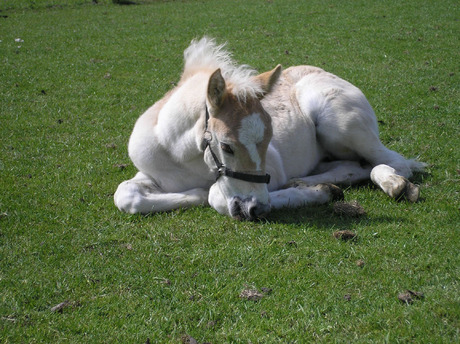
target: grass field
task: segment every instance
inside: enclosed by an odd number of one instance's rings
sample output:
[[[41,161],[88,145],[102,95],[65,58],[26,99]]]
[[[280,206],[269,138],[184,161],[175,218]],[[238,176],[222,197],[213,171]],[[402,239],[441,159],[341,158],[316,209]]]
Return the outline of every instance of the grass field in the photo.
[[[0,8],[0,343],[147,343],[268,343],[459,343],[460,324],[459,194],[460,154],[459,2],[455,1],[383,1],[295,0],[175,1],[141,1],[135,6],[118,6],[109,1],[2,0]],[[307,64],[320,66],[354,83],[366,93],[379,118],[382,141],[390,148],[428,163],[427,173],[415,176],[415,182],[421,185],[423,201],[413,204],[392,201],[370,184],[344,190],[347,201],[357,200],[367,212],[358,218],[334,215],[332,205],[273,212],[267,220],[259,223],[238,222],[204,207],[174,211],[145,217],[122,214],[113,206],[113,194],[118,184],[136,174],[127,154],[128,139],[136,118],[175,84],[181,73],[182,53],[192,39],[205,34],[227,42],[236,60],[265,72],[280,63],[284,66]],[[425,294],[409,305],[397,299],[407,289]],[[353,241],[336,240],[332,234],[338,230],[353,230],[357,235]],[[258,302],[239,297],[245,289],[265,290]]]

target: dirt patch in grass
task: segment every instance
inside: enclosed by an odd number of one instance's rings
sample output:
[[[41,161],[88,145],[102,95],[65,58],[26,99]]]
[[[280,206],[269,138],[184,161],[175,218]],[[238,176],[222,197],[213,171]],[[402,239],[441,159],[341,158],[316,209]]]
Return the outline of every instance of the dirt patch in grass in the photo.
[[[333,236],[337,239],[345,241],[348,241],[353,239],[356,238],[357,234],[355,232],[348,230],[342,230],[338,231],[333,232]]]
[[[352,217],[360,217],[366,215],[366,212],[362,206],[355,200],[354,201],[346,202],[336,202],[333,207],[334,213],[341,216]]]
[[[420,300],[424,298],[424,294],[421,292],[409,290],[405,291],[407,292],[400,293],[398,296],[398,299],[403,303],[407,304],[411,304],[416,300]]]
[[[258,301],[267,295],[271,294],[273,289],[264,287],[260,291],[256,289],[246,289],[242,290],[239,296],[240,298],[252,301]]]

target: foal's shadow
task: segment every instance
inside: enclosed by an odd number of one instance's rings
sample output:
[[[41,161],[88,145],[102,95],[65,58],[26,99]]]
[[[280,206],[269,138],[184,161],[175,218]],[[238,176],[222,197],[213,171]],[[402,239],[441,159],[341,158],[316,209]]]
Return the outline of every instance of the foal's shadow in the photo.
[[[356,216],[337,214],[334,210],[334,204],[328,204],[326,205],[321,205],[304,207],[292,209],[283,209],[272,211],[264,221],[271,223],[287,224],[302,225],[306,225],[322,229],[330,230],[332,228],[339,230],[353,228],[355,224],[366,222],[369,225],[380,223],[404,222],[404,219],[399,218],[395,218],[395,216],[374,216],[367,214]]]
[[[365,213],[360,215],[343,213],[337,213],[335,203],[328,203],[330,204],[308,206],[297,208],[287,208],[271,211],[264,221],[271,223],[308,225],[319,228],[329,229],[333,228],[340,229],[347,229],[351,227],[355,224],[364,222],[370,225],[374,224],[398,222],[403,222],[406,220],[390,215],[378,216],[370,215],[364,208]],[[370,188],[377,192],[382,192],[371,183],[361,183],[363,184],[353,186],[353,189],[360,188]],[[403,202],[405,200],[398,200]],[[418,201],[424,201],[422,199]],[[395,202],[395,200],[390,201]]]

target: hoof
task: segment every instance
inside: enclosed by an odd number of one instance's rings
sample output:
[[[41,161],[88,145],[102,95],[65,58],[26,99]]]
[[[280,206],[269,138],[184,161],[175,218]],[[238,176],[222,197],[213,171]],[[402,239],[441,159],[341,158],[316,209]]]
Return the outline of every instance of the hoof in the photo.
[[[327,188],[331,196],[331,201],[335,202],[344,200],[344,195],[342,189],[337,186],[333,184],[327,183],[323,183],[325,184],[319,184]]]
[[[412,203],[416,203],[419,199],[420,193],[420,188],[419,186],[414,184],[409,181],[408,180],[406,186],[401,194],[398,199],[404,199]]]

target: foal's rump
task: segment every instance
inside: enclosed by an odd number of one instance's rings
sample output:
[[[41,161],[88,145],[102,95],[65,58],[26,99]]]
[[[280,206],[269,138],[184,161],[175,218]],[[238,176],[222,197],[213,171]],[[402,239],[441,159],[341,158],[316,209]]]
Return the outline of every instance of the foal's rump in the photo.
[[[371,145],[374,150],[379,143],[377,123],[373,109],[360,89],[348,82],[336,76],[321,69],[304,68],[306,67],[299,67],[307,73],[295,84],[296,99],[302,114],[311,118],[316,128],[316,134],[318,142],[330,158],[348,160],[357,160],[373,156],[373,152],[362,152],[363,147]]]
[[[348,82],[319,68],[307,66],[299,66],[288,68],[283,76],[292,83],[292,87],[290,100],[298,110],[299,116],[303,116],[309,119],[314,127],[314,134],[320,159],[328,158],[337,161],[332,164],[320,164],[310,173],[302,177],[303,181],[310,185],[322,183],[342,183],[353,184],[369,178],[392,197],[396,198],[406,194],[410,200],[418,200],[418,187],[408,182],[407,178],[411,177],[413,172],[423,170],[424,164],[413,160],[408,160],[398,153],[387,148],[380,142],[377,121],[373,109],[360,89]],[[370,166],[361,165],[357,162],[364,159]],[[309,176],[309,174],[318,173],[319,169],[323,171],[319,175]],[[312,160],[308,155],[303,158]]]

